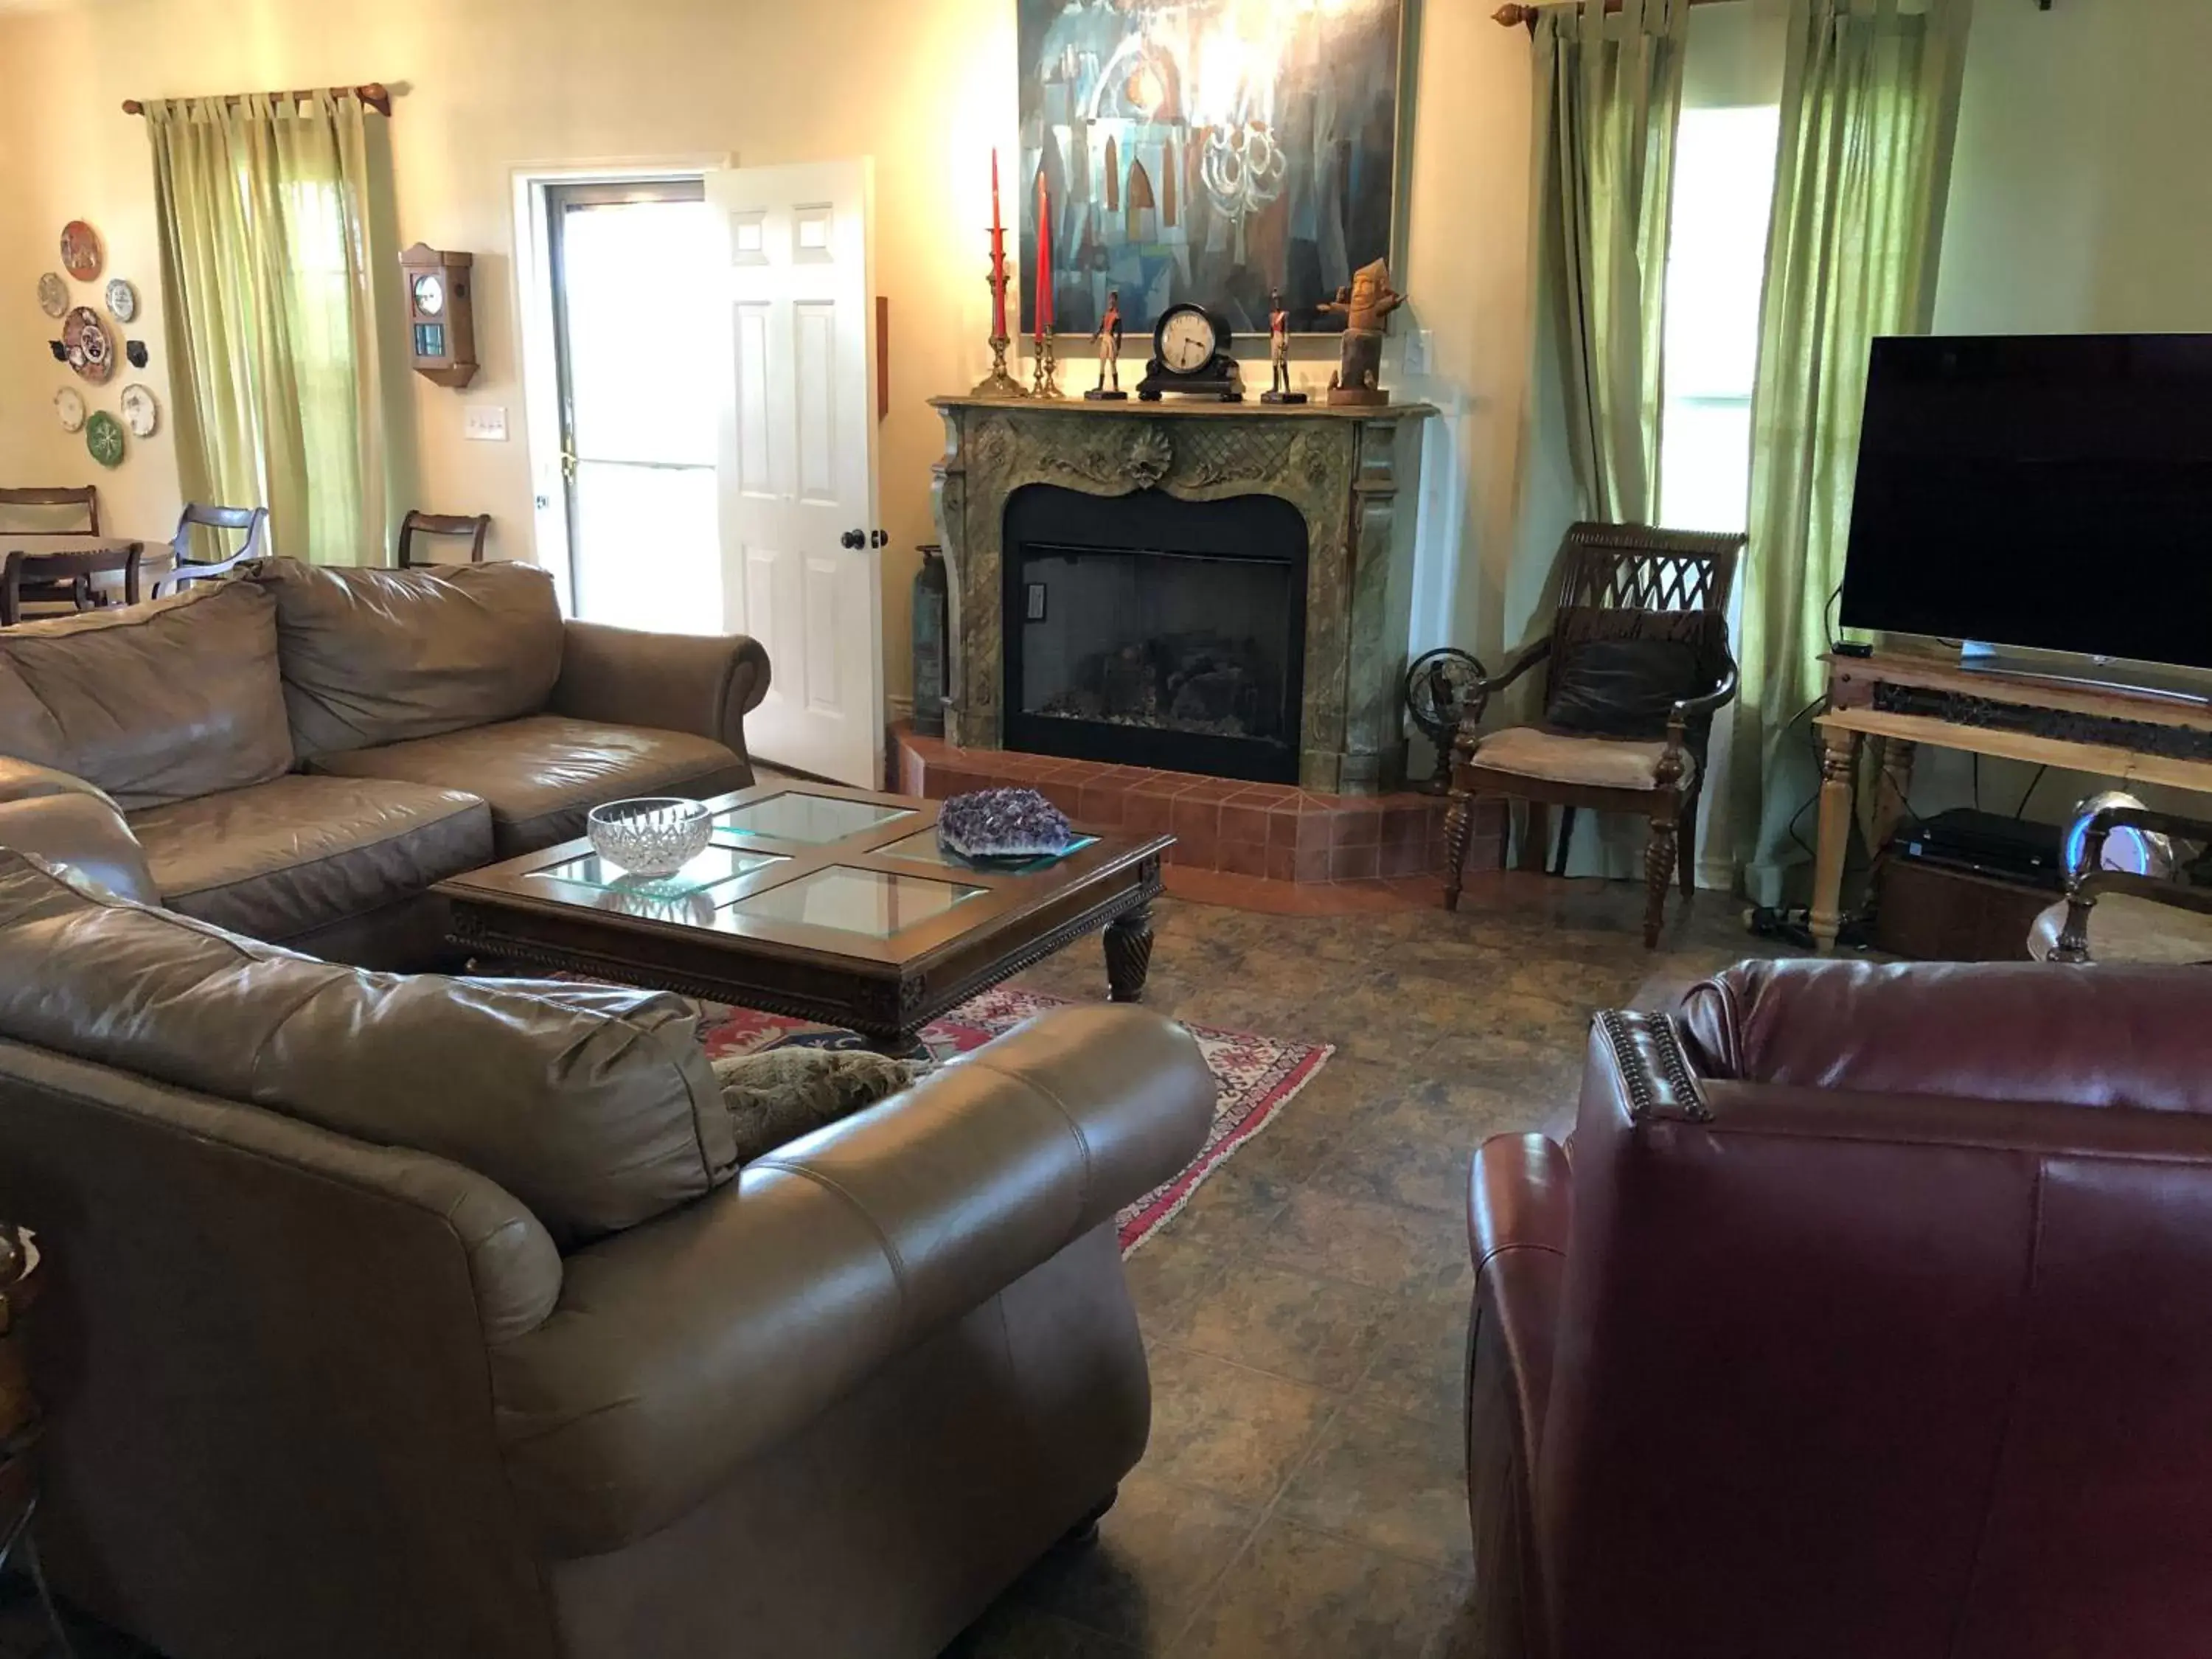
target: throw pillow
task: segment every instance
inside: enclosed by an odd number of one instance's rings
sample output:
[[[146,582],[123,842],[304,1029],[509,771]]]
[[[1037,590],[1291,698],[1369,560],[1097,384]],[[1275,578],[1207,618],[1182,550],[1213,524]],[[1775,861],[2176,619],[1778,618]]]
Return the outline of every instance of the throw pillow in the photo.
[[[1646,738],[1664,736],[1674,702],[1707,690],[1696,646],[1682,641],[1618,639],[1579,642],[1555,675],[1546,722],[1556,731],[1580,735]]]
[[[791,1046],[756,1054],[720,1058],[712,1063],[729,1112],[739,1162],[749,1163],[817,1128],[838,1121],[909,1086],[921,1069],[916,1065],[865,1051]]]

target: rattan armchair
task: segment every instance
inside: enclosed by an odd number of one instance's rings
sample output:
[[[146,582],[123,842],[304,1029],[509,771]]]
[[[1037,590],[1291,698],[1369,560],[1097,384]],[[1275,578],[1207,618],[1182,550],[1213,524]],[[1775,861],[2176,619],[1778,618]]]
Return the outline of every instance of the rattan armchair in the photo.
[[[1541,870],[1551,805],[1564,809],[1555,874],[1564,872],[1577,810],[1632,812],[1647,819],[1645,945],[1656,945],[1668,883],[1678,871],[1686,899],[1693,887],[1696,820],[1713,716],[1736,694],[1738,677],[1728,640],[1727,609],[1743,536],[1579,522],[1564,538],[1561,593],[1550,634],[1522,650],[1501,673],[1480,680],[1469,696],[1455,742],[1444,905],[1457,909],[1475,799],[1504,795],[1529,803],[1522,848],[1523,866]],[[1673,701],[1660,736],[1570,734],[1549,720],[1565,673],[1593,643],[1623,641],[1672,641],[1692,647],[1698,689]],[[1496,696],[1541,665],[1547,668],[1543,720],[1485,733],[1480,724]]]

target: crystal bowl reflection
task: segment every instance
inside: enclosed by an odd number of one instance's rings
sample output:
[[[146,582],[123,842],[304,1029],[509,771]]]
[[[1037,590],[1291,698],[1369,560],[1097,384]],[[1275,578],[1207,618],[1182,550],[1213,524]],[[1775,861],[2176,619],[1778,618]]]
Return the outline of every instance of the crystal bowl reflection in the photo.
[[[642,798],[615,801],[593,809],[587,817],[587,836],[595,851],[604,859],[636,877],[656,879],[673,875],[708,847],[712,830],[711,814],[703,804],[679,798]]]

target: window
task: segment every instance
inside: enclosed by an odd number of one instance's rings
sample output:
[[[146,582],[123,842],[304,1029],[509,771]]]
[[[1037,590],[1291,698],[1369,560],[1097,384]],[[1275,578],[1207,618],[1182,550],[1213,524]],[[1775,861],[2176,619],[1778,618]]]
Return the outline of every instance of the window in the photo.
[[[1748,513],[1751,400],[1759,343],[1759,314],[1779,125],[1778,106],[1685,108],[1679,128],[1666,290],[1659,521],[1671,527],[1723,532],[1745,529]]]

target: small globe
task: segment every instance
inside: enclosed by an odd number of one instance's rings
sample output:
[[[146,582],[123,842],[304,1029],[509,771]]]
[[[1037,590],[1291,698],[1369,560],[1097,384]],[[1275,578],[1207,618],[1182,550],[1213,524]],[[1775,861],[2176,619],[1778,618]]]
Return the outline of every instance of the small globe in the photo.
[[[1403,696],[1407,710],[1414,725],[1440,747],[1449,743],[1478,684],[1486,676],[1481,663],[1468,653],[1453,648],[1443,648],[1426,653],[1412,665],[1406,678]]]

